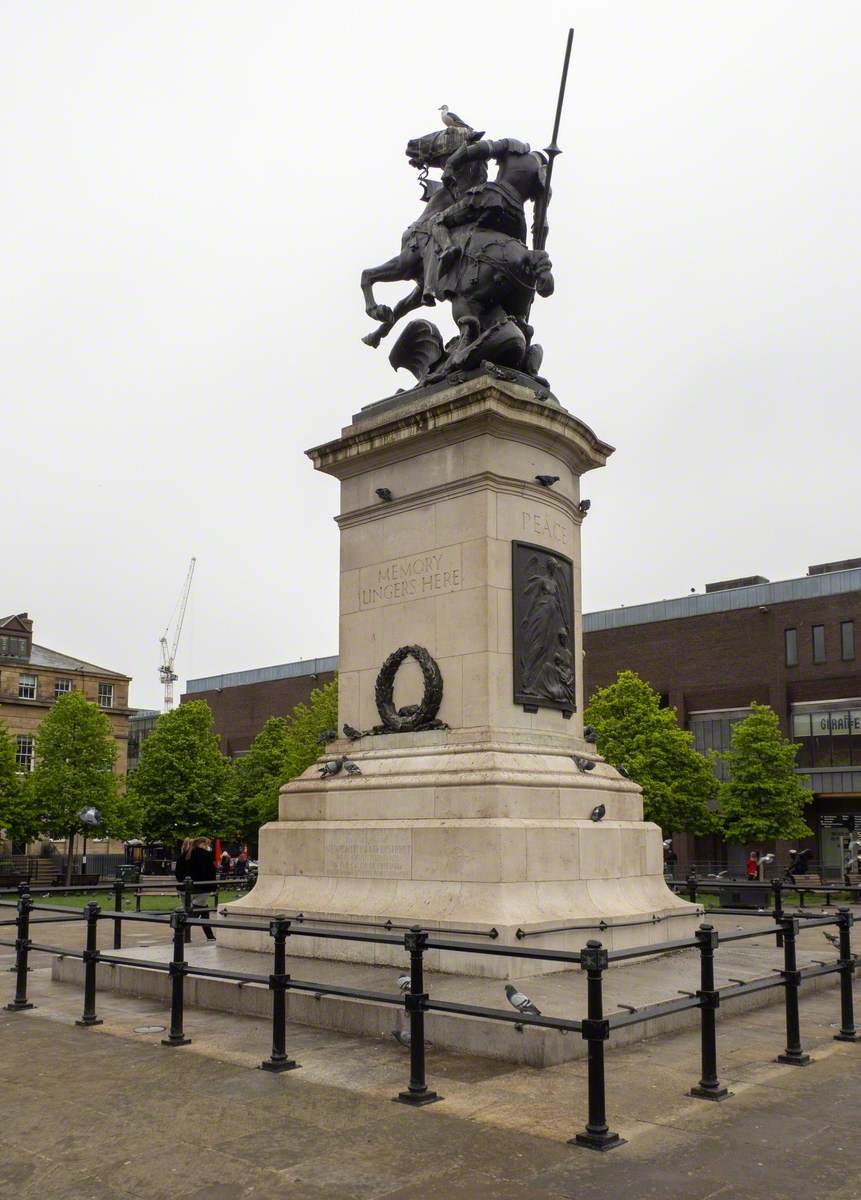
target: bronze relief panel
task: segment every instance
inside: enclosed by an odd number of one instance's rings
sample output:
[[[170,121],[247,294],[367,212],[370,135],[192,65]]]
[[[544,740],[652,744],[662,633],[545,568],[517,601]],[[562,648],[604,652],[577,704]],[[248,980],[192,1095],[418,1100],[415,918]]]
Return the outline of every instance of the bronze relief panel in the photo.
[[[560,709],[565,717],[570,717],[575,709],[575,668],[573,654],[574,609],[573,564],[567,557],[533,544],[512,542],[513,643],[514,702],[535,713],[540,706]]]

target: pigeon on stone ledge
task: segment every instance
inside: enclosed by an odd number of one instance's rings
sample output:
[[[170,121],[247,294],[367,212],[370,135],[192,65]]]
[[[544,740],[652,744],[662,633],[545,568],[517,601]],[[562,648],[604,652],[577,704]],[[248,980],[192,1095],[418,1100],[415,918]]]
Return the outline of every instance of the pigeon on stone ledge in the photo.
[[[585,724],[583,733],[584,739],[588,744],[595,744],[597,740],[597,731],[593,724]]]
[[[548,488],[557,482],[558,482],[560,477],[546,474],[535,475],[536,481],[541,485]]]
[[[342,757],[334,760],[329,760],[320,765],[318,768],[321,778],[328,778],[337,775],[341,770],[346,760]]]
[[[590,817],[593,822],[600,822],[606,814],[606,806],[602,803],[593,808]]]
[[[579,771],[584,772],[589,772],[594,770],[596,763],[592,760],[575,755],[572,758]]]
[[[505,984],[505,992],[509,1003],[522,1014],[537,1015],[541,1015],[540,1009],[532,1002],[528,996],[518,990],[512,984]]]
[[[350,740],[357,740],[363,736],[361,732],[350,725],[346,723],[343,726],[343,732],[346,738]]]
[[[362,774],[360,767],[356,763],[351,760],[345,759],[343,765],[345,771],[347,775],[353,776]]]

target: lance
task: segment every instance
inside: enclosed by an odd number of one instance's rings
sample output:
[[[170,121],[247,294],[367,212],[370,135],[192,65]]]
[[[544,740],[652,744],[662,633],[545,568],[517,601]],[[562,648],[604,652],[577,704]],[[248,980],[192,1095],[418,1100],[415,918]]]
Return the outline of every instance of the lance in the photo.
[[[569,28],[555,116],[552,139],[550,145],[544,149],[548,157],[548,163],[544,190],[536,208],[533,236],[533,247],[537,250],[543,250],[546,244],[547,232],[546,219],[550,195],[550,188],[555,158],[562,152],[557,142],[565,93],[573,39],[573,28]]]

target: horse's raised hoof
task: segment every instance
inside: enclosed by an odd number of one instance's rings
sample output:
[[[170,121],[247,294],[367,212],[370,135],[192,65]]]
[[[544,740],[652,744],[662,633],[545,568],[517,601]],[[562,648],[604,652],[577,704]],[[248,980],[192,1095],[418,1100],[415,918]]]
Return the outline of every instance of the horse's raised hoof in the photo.
[[[363,343],[375,349],[379,347],[381,339],[381,335],[378,331],[373,331],[361,339]]]
[[[391,322],[393,315],[392,310],[389,306],[378,304],[365,309],[367,316],[374,320],[384,323]]]

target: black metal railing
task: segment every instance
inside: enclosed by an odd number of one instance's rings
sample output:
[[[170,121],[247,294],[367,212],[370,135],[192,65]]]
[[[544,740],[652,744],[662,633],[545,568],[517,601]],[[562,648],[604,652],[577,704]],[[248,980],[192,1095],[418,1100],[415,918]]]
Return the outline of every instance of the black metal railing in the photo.
[[[0,898],[0,907],[17,908],[15,918],[0,921],[0,926],[16,926],[16,940],[0,939],[0,944],[16,948],[15,997],[6,1009],[15,1012],[34,1007],[27,997],[28,959],[32,951],[82,959],[84,966],[84,1004],[79,1026],[100,1024],[96,1009],[97,968],[100,963],[124,965],[166,973],[171,981],[170,1031],[162,1044],[178,1048],[191,1042],[184,1030],[184,982],[190,976],[266,986],[272,994],[272,1050],[259,1067],[277,1073],[299,1067],[286,1051],[287,992],[292,991],[348,997],[404,1010],[409,1024],[410,1075],[406,1088],[393,1099],[417,1107],[443,1099],[428,1087],[426,1078],[425,1015],[435,1012],[580,1034],[587,1043],[587,1120],[572,1144],[605,1151],[625,1144],[609,1127],[606,1110],[604,1047],[617,1030],[690,1010],[700,1010],[701,1057],[700,1077],[688,1094],[694,1098],[720,1102],[732,1095],[719,1079],[715,1014],[722,1004],[768,989],[784,988],[786,1044],[775,1062],[802,1067],[811,1061],[801,1042],[799,992],[806,979],[839,973],[840,991],[840,1028],[835,1040],[857,1042],[852,989],[856,960],[851,947],[852,912],[845,906],[825,914],[785,914],[780,888],[775,889],[776,906],[769,924],[720,935],[709,922],[701,924],[693,937],[611,951],[594,939],[578,952],[454,939],[414,926],[403,934],[325,925],[279,915],[268,921],[194,916],[194,893],[213,891],[213,885],[184,882],[181,907],[170,913],[141,912],[105,911],[94,900],[78,911],[35,901],[26,884],[20,884],[17,902]],[[566,1018],[433,999],[425,987],[424,958],[427,951],[505,957],[579,967],[587,973],[587,1015],[582,1018]],[[409,987],[395,994],[294,978],[286,971],[287,943],[295,936],[402,948],[409,956]],[[681,992],[672,999],[604,1015],[604,975],[610,964],[688,948],[699,950],[700,985],[696,992]],[[201,966],[186,960],[187,935],[195,925],[269,934],[273,942],[273,972],[265,974]],[[783,949],[783,968],[762,977],[715,986],[715,955],[722,944],[772,936]],[[169,925],[173,939],[171,962],[120,956],[123,921]],[[799,968],[795,943],[801,927],[837,927],[838,958]],[[75,950],[33,941],[32,925],[80,920],[86,927],[85,949]],[[114,951],[98,950],[98,922],[114,922]],[[116,895],[123,895],[117,880]]]
[[[727,892],[743,892],[761,896],[763,902],[760,911],[767,911],[773,896],[775,908],[781,906],[783,896],[794,893],[797,897],[799,907],[804,909],[804,895],[822,895],[824,905],[828,908],[836,897],[849,897],[853,903],[861,902],[861,887],[842,883],[812,885],[780,878],[768,880],[730,880],[699,877],[694,871],[683,880],[667,880],[668,886],[675,892],[696,903],[700,896],[706,894],[721,896]],[[736,911],[725,909],[721,903],[721,911]],[[750,912],[749,905],[743,911]]]

